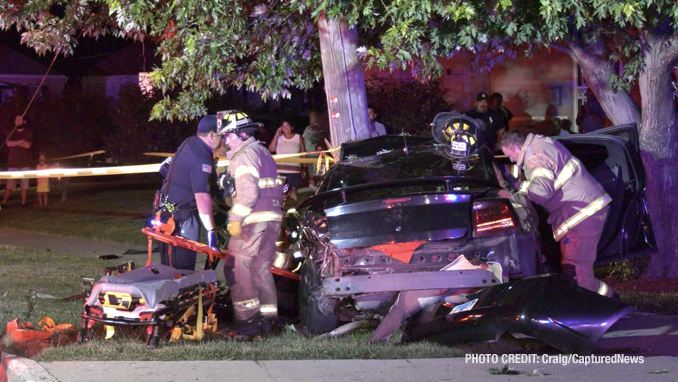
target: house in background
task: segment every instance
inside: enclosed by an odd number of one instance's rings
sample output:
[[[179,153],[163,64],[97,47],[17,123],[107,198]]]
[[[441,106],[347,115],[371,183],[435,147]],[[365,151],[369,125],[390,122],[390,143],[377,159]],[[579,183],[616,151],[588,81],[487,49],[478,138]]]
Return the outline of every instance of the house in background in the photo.
[[[27,89],[32,95],[44,79],[44,81],[39,94],[59,94],[63,89],[68,77],[53,69],[48,72],[49,66],[43,64],[4,45],[0,45],[0,102],[5,103],[9,101],[16,93],[18,89],[23,88]]]
[[[465,51],[459,51],[453,57],[439,60],[443,68],[442,76],[438,79],[445,92],[444,97],[451,109],[464,112],[474,107],[477,94],[481,92],[502,94],[505,106],[515,115],[510,127],[529,126],[544,120],[549,105],[555,113],[553,117],[572,120],[576,132],[575,120],[587,86],[582,83],[577,66],[569,56],[557,51],[536,53],[532,58],[521,57],[507,60],[502,64],[495,66],[488,72],[481,72],[472,69],[472,54]],[[389,79],[399,81],[412,81],[409,71],[396,71],[391,73],[373,68],[365,71],[365,78]]]
[[[122,49],[108,54],[102,59],[83,70],[79,76],[80,89],[86,93],[105,97],[113,100],[117,99],[120,89],[127,85],[139,86],[143,89],[149,89],[148,73],[155,66],[161,65],[154,57],[153,49],[155,49],[154,45],[135,42],[125,45]]]

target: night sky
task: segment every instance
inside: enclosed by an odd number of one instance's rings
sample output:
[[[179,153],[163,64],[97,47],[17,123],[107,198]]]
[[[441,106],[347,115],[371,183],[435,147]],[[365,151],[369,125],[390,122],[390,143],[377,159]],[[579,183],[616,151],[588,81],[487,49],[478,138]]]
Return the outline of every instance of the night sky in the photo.
[[[66,56],[60,55],[54,64],[54,69],[59,72],[69,77],[73,76],[77,77],[90,67],[109,57],[112,54],[134,43],[129,40],[125,40],[113,37],[101,37],[97,40],[90,38],[83,38],[79,39],[79,44],[75,49],[74,55],[70,56]],[[37,54],[30,48],[20,43],[20,34],[13,29],[8,31],[0,31],[0,44],[12,49],[47,66],[52,62],[54,55],[50,53],[42,57]]]

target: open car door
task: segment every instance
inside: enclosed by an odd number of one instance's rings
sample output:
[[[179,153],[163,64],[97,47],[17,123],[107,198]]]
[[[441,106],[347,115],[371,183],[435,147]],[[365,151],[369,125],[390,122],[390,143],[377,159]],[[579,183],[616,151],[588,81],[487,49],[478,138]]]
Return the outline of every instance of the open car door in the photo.
[[[589,133],[554,137],[579,159],[591,174],[597,179],[612,198],[609,215],[598,248],[597,264],[620,260],[649,252],[656,252],[657,248],[645,200],[646,178],[645,171],[640,157],[637,128],[634,123],[606,128]]]

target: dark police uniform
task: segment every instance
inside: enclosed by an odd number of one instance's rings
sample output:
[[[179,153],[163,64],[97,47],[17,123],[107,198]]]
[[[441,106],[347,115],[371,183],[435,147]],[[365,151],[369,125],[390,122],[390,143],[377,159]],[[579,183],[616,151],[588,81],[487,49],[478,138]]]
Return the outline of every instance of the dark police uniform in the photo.
[[[496,111],[489,109],[484,113],[480,113],[475,109],[473,109],[468,111],[464,114],[472,118],[482,120],[485,124],[485,128],[481,131],[475,132],[479,139],[489,148],[494,152],[497,141],[497,133],[503,128],[505,128],[502,116]]]
[[[174,215],[176,229],[173,235],[198,242],[200,236],[200,228],[201,224],[196,205],[195,193],[210,193],[210,180],[216,176],[213,156],[211,148],[198,137],[194,136],[185,140],[175,154],[168,174],[162,189],[168,195],[168,200],[178,205],[178,210]],[[196,252],[164,243],[160,243],[159,248],[161,255],[161,263],[178,269],[195,270]],[[171,258],[167,252],[171,246]]]

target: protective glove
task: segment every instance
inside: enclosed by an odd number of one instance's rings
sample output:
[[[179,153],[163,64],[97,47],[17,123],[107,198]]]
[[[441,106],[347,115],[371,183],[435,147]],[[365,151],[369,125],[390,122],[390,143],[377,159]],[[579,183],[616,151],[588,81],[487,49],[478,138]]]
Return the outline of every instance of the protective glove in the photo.
[[[218,240],[216,232],[213,230],[209,230],[206,232],[207,242],[208,246],[213,250],[219,251],[218,244]]]
[[[240,237],[242,232],[241,223],[233,221],[230,221],[228,225],[228,231],[231,237],[237,238]]]

